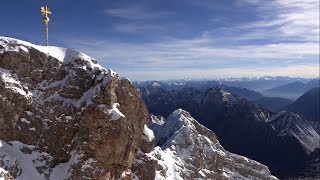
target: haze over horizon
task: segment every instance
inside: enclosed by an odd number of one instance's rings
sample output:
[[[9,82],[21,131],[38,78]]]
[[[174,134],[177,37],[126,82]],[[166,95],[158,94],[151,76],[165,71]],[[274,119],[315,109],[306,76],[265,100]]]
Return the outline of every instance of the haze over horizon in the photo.
[[[44,44],[44,27],[40,11],[40,7],[46,4],[52,9],[53,13],[50,24],[50,45],[74,48],[96,59],[102,66],[113,69],[121,75],[133,80],[159,80],[189,78],[219,78],[269,76],[283,76],[313,78],[319,76],[319,0],[236,0],[216,1],[206,0],[198,2],[189,0],[159,1],[149,1],[145,0],[133,2],[128,0],[119,2],[115,1],[87,1],[83,0],[73,1],[24,1],[12,0],[2,2],[1,17],[4,17],[0,26],[0,36],[8,36],[36,43]]]

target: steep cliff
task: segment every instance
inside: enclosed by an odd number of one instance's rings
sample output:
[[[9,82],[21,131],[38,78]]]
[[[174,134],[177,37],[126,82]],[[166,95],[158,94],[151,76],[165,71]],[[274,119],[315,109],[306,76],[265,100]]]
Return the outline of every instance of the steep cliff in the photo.
[[[93,59],[84,54],[71,49],[38,46],[22,41],[10,38],[0,38],[0,138],[2,142],[0,149],[0,165],[7,167],[7,171],[14,177],[34,179],[44,178],[57,179],[64,179],[72,176],[73,178],[90,177],[97,179],[118,177],[125,171],[130,171],[131,165],[139,146],[141,135],[148,113],[137,89],[133,87],[128,79],[120,77],[110,69],[106,70]],[[18,158],[23,154],[28,154],[23,158]],[[26,170],[25,166],[30,166]]]

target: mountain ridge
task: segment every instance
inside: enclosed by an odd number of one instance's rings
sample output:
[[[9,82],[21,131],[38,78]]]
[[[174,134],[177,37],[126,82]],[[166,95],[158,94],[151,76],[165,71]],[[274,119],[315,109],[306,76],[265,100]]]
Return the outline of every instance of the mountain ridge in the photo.
[[[235,154],[228,152],[221,146],[214,133],[196,121],[188,112],[180,109],[174,111],[165,119],[161,117],[151,116],[151,120],[148,124],[149,128],[153,130],[156,138],[154,150],[148,153],[144,153],[140,152],[136,160],[136,164],[142,164],[147,166],[144,171],[138,171],[132,170],[137,174],[141,174],[142,179],[152,179],[148,170],[150,165],[149,161],[153,161],[155,163],[151,166],[159,166],[158,170],[155,174],[155,179],[182,179],[219,179],[223,180],[230,179],[278,179],[271,175],[267,167],[257,162]],[[165,173],[161,173],[162,169],[171,169]],[[198,173],[193,174],[189,173],[194,170]]]
[[[313,125],[295,114],[288,112],[280,112],[278,113],[272,112],[265,108],[259,107],[248,101],[221,90],[221,87],[215,88],[210,88],[206,91],[202,93],[193,89],[184,89],[179,92],[166,91],[160,88],[150,88],[142,90],[142,96],[146,103],[150,112],[160,116],[176,108],[181,108],[188,111],[204,125],[213,131],[219,138],[220,143],[228,150],[251,158],[267,164],[271,171],[281,178],[296,173],[304,167],[309,155],[314,151],[314,147],[310,145],[310,142],[319,148],[319,135]],[[290,163],[286,160],[294,158],[295,163]],[[267,121],[271,118],[275,118],[275,121]],[[299,140],[304,139],[307,145]],[[285,128],[290,126],[289,131]],[[251,153],[247,152],[249,147]],[[279,132],[276,127],[281,129]]]

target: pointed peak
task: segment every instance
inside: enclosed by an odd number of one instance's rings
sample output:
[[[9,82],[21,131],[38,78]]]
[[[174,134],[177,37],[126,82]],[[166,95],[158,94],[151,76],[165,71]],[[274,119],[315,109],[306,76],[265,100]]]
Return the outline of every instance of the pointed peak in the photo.
[[[229,93],[221,86],[217,86],[217,87],[213,89],[213,92],[224,93]]]
[[[187,117],[191,117],[190,113],[180,108],[181,109],[178,109],[172,112],[168,117],[168,119],[172,119],[173,117],[173,119],[178,118],[183,116]]]
[[[211,88],[207,90],[206,95],[206,101],[210,101],[215,100],[222,101],[228,103],[232,103],[236,101],[237,99],[234,95],[226,91],[223,87],[219,86],[215,87],[217,88]]]

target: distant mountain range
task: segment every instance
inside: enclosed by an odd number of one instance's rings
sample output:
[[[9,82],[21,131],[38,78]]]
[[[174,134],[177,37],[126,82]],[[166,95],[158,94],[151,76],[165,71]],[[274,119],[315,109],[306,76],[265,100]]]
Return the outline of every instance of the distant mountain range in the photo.
[[[285,85],[296,81],[305,82],[312,80],[313,79],[301,78],[295,78],[278,76],[276,77],[265,76],[265,77],[245,78],[235,78],[221,79],[218,81],[226,85],[231,86],[246,88],[251,89],[257,91],[261,91]]]
[[[203,92],[209,88],[221,87],[227,91],[233,94],[251,101],[257,105],[263,106],[275,112],[281,111],[285,107],[293,103],[293,101],[285,98],[279,97],[267,97],[260,93],[250,89],[246,88],[230,86],[226,85],[221,82],[210,80],[202,80],[204,81],[196,80],[178,80],[176,81],[154,81],[134,82],[135,86],[141,89],[143,92],[145,87],[150,91],[159,91],[157,92],[163,95],[160,97],[168,97],[173,95],[176,93],[182,93],[183,91],[188,89],[192,91],[198,91],[194,93],[199,93]],[[293,79],[282,77],[273,78],[269,77],[262,78],[256,78],[251,80],[268,80],[268,78],[272,80],[278,79],[278,78],[286,80],[291,80]],[[251,79],[246,78],[242,80],[249,81]],[[241,82],[238,79],[233,81]],[[173,107],[170,112],[174,110]],[[168,114],[164,114],[165,116]]]
[[[290,112],[283,112],[275,113],[265,108],[257,106],[241,97],[239,92],[237,97],[223,88],[228,88],[236,92],[239,88],[225,86],[213,88],[202,89],[189,87],[185,88],[167,90],[157,86],[150,85],[148,86],[139,88],[142,94],[144,100],[150,112],[156,115],[161,115],[165,117],[171,112],[178,108],[185,109],[201,123],[216,133],[221,144],[228,150],[251,158],[268,165],[273,174],[280,178],[285,177],[297,177],[310,162],[315,153],[320,146],[319,142],[320,140],[319,133],[310,122],[300,118],[298,115]],[[314,171],[308,172],[308,176],[313,176]]]
[[[293,82],[282,86],[280,86],[262,91],[260,92],[266,96],[277,97],[281,97],[295,100],[296,99],[309,90],[318,86],[320,86],[320,82],[319,79],[314,79],[305,83],[298,81]]]
[[[234,78],[210,80],[211,79],[196,80],[186,79],[180,80],[158,81],[154,81],[134,82],[136,87],[144,87],[149,86],[160,87],[166,90],[176,90],[188,87],[191,87],[200,90],[206,89],[211,87],[213,88],[218,86],[231,87],[242,89],[252,90],[260,93],[260,97],[256,97],[252,96],[246,97],[250,100],[257,100],[263,97],[279,97],[292,100],[295,100],[303,94],[309,90],[315,87],[319,86],[319,78],[312,79],[302,78],[297,78],[283,77],[279,76],[277,77],[273,77],[265,76],[267,77],[247,78]],[[232,93],[231,90],[224,88]]]

